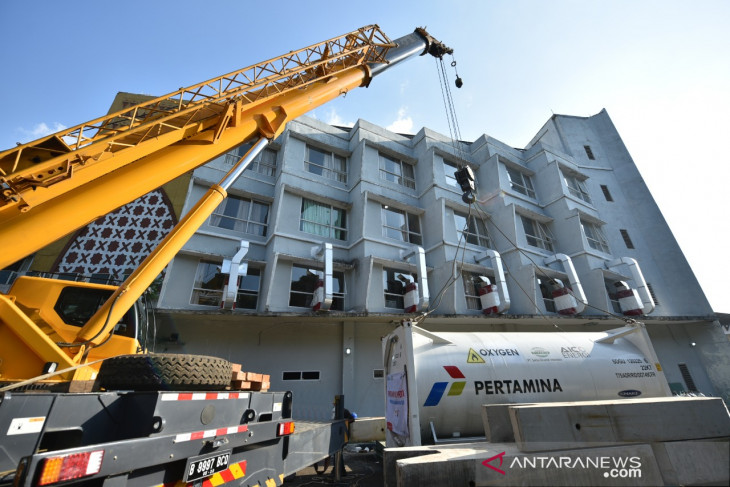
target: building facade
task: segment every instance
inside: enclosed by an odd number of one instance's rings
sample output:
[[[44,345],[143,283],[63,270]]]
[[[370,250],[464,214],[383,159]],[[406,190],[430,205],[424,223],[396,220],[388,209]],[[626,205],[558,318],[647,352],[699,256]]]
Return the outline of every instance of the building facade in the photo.
[[[426,127],[413,136],[400,135],[361,120],[352,128],[338,128],[304,116],[297,120],[250,165],[211,217],[166,269],[158,306],[158,351],[198,353],[222,356],[250,370],[271,374],[272,389],[294,391],[297,418],[329,419],[334,395],[344,394],[347,407],[362,416],[383,416],[384,394],[381,340],[399,321],[431,311],[420,326],[433,331],[596,331],[620,327],[626,315],[645,322],[673,391],[723,396],[727,401],[730,390],[728,342],[688,264],[605,110],[592,117],[552,116],[525,149],[516,149],[485,135],[472,142],[458,144]],[[220,180],[247,148],[242,146],[193,172],[183,214],[214,184]],[[476,203],[467,205],[454,172],[468,166],[475,175]],[[228,272],[234,266],[240,274],[237,290],[226,299]]]

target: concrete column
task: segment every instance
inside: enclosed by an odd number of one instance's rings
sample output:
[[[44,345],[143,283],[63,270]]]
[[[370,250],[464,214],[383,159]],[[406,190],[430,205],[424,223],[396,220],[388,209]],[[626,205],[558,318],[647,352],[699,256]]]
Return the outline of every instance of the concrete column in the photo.
[[[355,326],[354,322],[342,322],[342,345],[340,353],[342,354],[342,392],[345,396],[345,407],[352,410],[352,402],[355,398],[355,355],[357,352],[355,345]],[[347,353],[348,349],[350,353]]]

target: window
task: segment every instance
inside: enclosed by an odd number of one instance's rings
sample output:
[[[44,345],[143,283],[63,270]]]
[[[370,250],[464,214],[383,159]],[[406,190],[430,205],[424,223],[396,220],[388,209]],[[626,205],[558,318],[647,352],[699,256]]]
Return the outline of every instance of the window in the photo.
[[[302,202],[300,220],[300,230],[309,233],[329,238],[334,238],[340,240],[347,240],[347,234],[346,210],[334,207],[304,198],[303,197]]]
[[[698,392],[698,390],[692,376],[686,363],[679,363],[678,365],[680,372],[689,392]]]
[[[605,185],[600,185],[602,191],[607,202],[612,202],[614,201],[610,192],[607,186]]]
[[[487,248],[491,248],[491,241],[484,220],[480,219],[473,215],[467,215],[454,211],[454,217],[455,225],[459,240],[465,239],[467,243]]]
[[[651,284],[647,282],[646,281],[646,286],[648,290],[650,295],[656,306],[660,305],[659,304],[659,303],[654,290]]]
[[[629,235],[627,230],[623,229],[620,229],[620,232],[623,239],[627,248],[629,249],[633,249],[635,248],[633,243]]]
[[[462,276],[467,307],[467,309],[474,310],[481,310],[481,302],[478,291],[478,284],[482,282],[479,278],[479,274],[462,271]]]
[[[286,381],[299,380],[320,380],[320,371],[283,371],[282,374],[282,380]]]
[[[114,291],[101,289],[92,289],[79,287],[67,286],[62,289],[54,306],[54,310],[65,324],[78,327],[83,327],[111,296]],[[114,329],[115,334],[132,338],[136,337],[136,321],[134,308],[131,308],[120,320]]]
[[[220,263],[216,262],[201,260],[198,265],[195,279],[193,287],[193,293],[191,299],[191,304],[195,304],[213,306],[220,306],[222,299],[222,291],[225,280],[225,275],[220,272]]]
[[[379,153],[380,175],[381,179],[399,184],[400,185],[411,189],[415,189],[415,178],[413,165],[404,162]]]
[[[373,369],[373,379],[383,379],[384,377],[384,369]]]
[[[201,260],[198,266],[191,299],[191,304],[220,307],[223,297],[223,288],[229,276],[220,272],[220,263],[211,261]],[[236,309],[256,309],[260,286],[260,280],[261,274],[260,269],[249,267],[245,276],[239,276],[239,284],[236,301]]]
[[[453,163],[443,160],[443,167],[445,175],[445,179],[447,184],[454,187],[459,188],[457,181],[454,174],[458,169],[457,165]]]
[[[260,289],[260,269],[249,267],[245,276],[239,276],[239,283],[236,302],[236,309],[257,309],[259,289]]]
[[[312,147],[307,144],[306,157],[304,162],[305,168],[308,172],[322,176],[343,183],[347,183],[347,165],[346,158],[339,155]]]
[[[383,271],[383,284],[385,303],[385,307],[388,308],[405,309],[404,298],[406,282],[398,277],[400,274],[404,276],[409,275],[407,271],[402,271],[394,269],[384,268]],[[411,277],[417,281],[417,276],[410,274]]]
[[[554,239],[547,226],[544,224],[521,215],[523,227],[528,244],[535,247],[538,247],[550,252],[554,252],[554,247],[553,245]]]
[[[289,306],[306,308],[311,307],[314,292],[320,279],[321,270],[294,264],[292,268],[292,276],[291,280]],[[344,311],[345,285],[344,273],[336,271],[333,274],[333,301],[330,309],[335,310]]]
[[[269,176],[274,176],[276,172],[276,161],[277,153],[275,150],[268,148],[264,148],[258,156],[254,159],[246,170]],[[240,158],[243,157],[252,146],[251,144],[245,144],[234,149],[225,156],[225,163],[232,166],[237,163]]]
[[[510,181],[511,188],[516,191],[532,198],[536,198],[536,195],[530,176],[510,166],[506,166]]]
[[[589,160],[595,160],[595,158],[591,148],[589,145],[584,145],[584,149]]]
[[[237,197],[229,194],[225,200],[219,205],[210,217],[209,224],[216,227],[261,236],[266,236],[267,232],[267,224],[269,209],[268,204],[245,198]]]
[[[590,247],[605,253],[610,253],[610,251],[607,240],[600,226],[594,223],[588,222],[581,220],[580,222],[587,241]]]
[[[554,285],[550,283],[550,280],[546,278],[539,278],[538,283],[541,293],[543,300],[544,305],[547,312],[555,313],[557,312],[554,299],[552,293]]]
[[[570,194],[590,204],[592,202],[586,186],[585,181],[572,174],[563,173],[564,180],[568,188]]]
[[[621,315],[622,311],[620,305],[618,296],[616,292],[616,287],[614,282],[605,281],[605,285],[610,304],[614,313]]]
[[[418,245],[422,245],[422,238],[419,217],[416,215],[388,207],[387,205],[383,205],[382,210],[383,232],[383,236],[401,241]]]

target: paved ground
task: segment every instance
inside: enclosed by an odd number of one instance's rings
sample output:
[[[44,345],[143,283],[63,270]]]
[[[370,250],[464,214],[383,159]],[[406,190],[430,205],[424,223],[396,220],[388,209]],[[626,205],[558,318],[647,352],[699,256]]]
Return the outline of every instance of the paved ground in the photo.
[[[337,482],[333,475],[332,458],[329,465],[323,472],[323,465],[321,461],[317,469],[309,467],[300,471],[294,476],[287,479],[283,487],[301,487],[334,486],[383,487],[383,479],[382,463],[374,451],[356,453],[344,451],[345,474]]]

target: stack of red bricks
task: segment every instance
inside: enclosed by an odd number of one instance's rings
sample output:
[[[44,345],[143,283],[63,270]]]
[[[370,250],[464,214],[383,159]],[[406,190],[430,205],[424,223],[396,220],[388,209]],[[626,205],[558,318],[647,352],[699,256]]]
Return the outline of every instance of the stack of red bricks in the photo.
[[[232,364],[233,368],[230,390],[236,390],[259,391],[268,391],[270,387],[270,375],[258,373],[242,371],[242,364]]]

